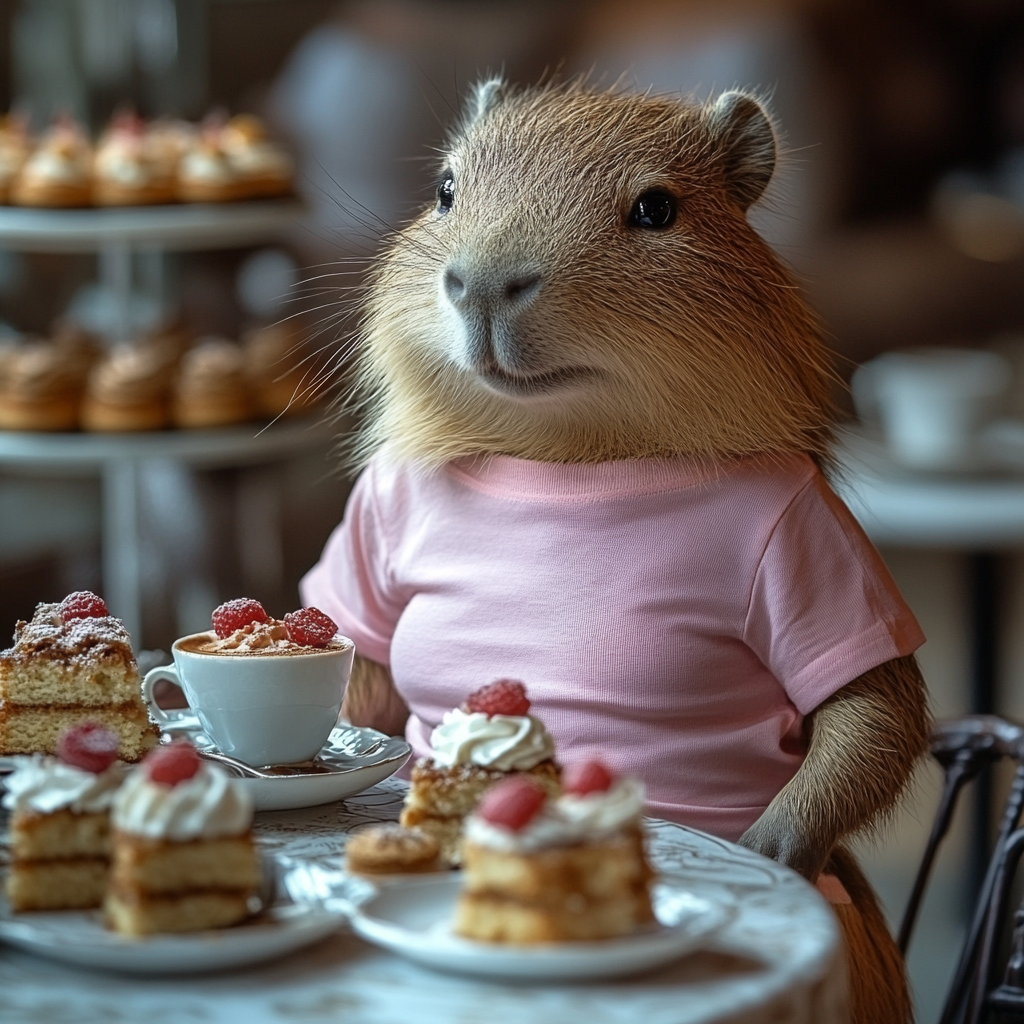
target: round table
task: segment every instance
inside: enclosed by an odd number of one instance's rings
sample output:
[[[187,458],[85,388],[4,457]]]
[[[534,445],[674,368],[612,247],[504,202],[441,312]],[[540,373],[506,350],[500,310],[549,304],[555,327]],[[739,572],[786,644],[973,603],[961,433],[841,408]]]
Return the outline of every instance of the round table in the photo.
[[[107,1024],[120,1021],[276,1024],[322,1021],[368,1024],[693,1024],[844,1024],[848,1020],[845,966],[837,921],[820,894],[793,872],[727,842],[664,821],[648,822],[649,846],[654,864],[662,871],[685,873],[691,890],[730,901],[736,914],[710,949],[646,976],[601,984],[554,985],[502,984],[435,974],[366,943],[343,930],[321,944],[276,962],[219,976],[145,979],[86,973],[0,946],[0,1021],[44,1021]],[[345,834],[361,824],[397,820],[406,783],[392,779],[346,801],[311,809],[257,814],[256,832],[264,848],[336,867]]]

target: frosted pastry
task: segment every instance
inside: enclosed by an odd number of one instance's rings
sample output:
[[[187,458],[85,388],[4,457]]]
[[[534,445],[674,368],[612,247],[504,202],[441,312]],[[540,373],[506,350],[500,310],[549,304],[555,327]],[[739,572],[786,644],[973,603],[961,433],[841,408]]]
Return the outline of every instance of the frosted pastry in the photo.
[[[15,770],[5,781],[4,807],[11,811],[9,844],[11,861],[4,886],[13,911],[76,909],[100,906],[106,889],[110,855],[110,810],[115,793],[124,778],[125,766],[117,761],[118,735],[93,722],[86,722],[63,733],[58,744],[60,758],[37,756],[15,758]]]
[[[58,120],[41,139],[35,150],[28,156],[11,185],[10,202],[20,205],[44,207],[70,207],[89,206],[92,201],[92,148],[82,129],[67,117]]]
[[[292,159],[282,147],[269,139],[265,126],[260,119],[252,115],[242,114],[234,117],[225,125],[220,137],[221,148],[246,198],[269,198],[287,194],[291,191],[294,168]]]
[[[141,120],[132,114],[122,114],[115,119],[98,145],[93,166],[94,187],[93,196],[97,205],[113,206],[159,204],[175,200],[175,168],[171,167],[154,145]]]
[[[222,426],[246,421],[252,414],[252,405],[244,367],[244,355],[239,345],[223,339],[209,338],[202,340],[183,357],[175,384],[172,407],[174,421],[179,427],[196,428]]]
[[[77,428],[82,388],[80,366],[59,347],[51,343],[37,341],[19,345],[5,354],[3,372],[0,382],[0,429],[28,431],[67,431]]]
[[[11,186],[28,156],[31,148],[31,142],[24,120],[14,115],[6,115],[0,119],[0,204],[9,202]]]
[[[471,813],[486,790],[507,777],[527,774],[549,795],[560,793],[559,769],[554,760],[554,742],[540,721],[527,713],[530,706],[522,683],[511,680],[500,680],[471,694],[463,708],[446,712],[440,725],[431,733],[432,757],[419,759],[411,770],[410,786],[400,818],[402,825],[419,828],[438,839],[444,861],[454,866],[461,862],[461,835],[464,818]]]
[[[88,592],[76,592],[59,603],[39,603],[31,621],[17,623],[12,647],[0,652],[0,755],[40,753],[56,754],[59,734],[84,720],[101,724],[120,737],[119,757],[126,762],[138,761],[158,741],[159,733],[151,723],[141,697],[140,678],[129,635],[120,620],[111,616],[101,598]]]
[[[490,942],[531,943],[604,939],[627,935],[654,920],[648,887],[652,873],[645,856],[640,821],[643,805],[643,786],[633,779],[616,780],[601,762],[590,762],[565,771],[565,794],[554,802],[527,776],[506,780],[488,792],[467,822],[463,850],[464,886],[456,907],[454,930],[463,936]]]
[[[109,926],[129,935],[193,931],[225,927],[239,922],[251,914],[250,901],[260,884],[260,868],[251,830],[253,803],[245,787],[216,766],[202,761],[192,746],[178,742],[159,748],[130,776],[115,797],[112,814],[113,848],[110,884],[103,906]]]
[[[84,429],[94,431],[133,431],[162,429],[168,425],[170,392],[175,366],[158,346],[130,345],[116,346],[104,361],[94,367],[90,375],[82,410],[82,425]]]
[[[257,412],[269,417],[305,412],[315,403],[314,376],[308,364],[302,365],[306,354],[304,333],[294,320],[250,330],[243,338],[246,371]]]

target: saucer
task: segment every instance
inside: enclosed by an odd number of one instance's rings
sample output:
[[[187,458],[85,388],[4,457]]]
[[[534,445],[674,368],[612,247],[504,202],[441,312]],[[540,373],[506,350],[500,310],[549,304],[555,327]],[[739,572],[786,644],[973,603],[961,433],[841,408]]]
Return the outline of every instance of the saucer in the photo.
[[[260,770],[277,777],[253,778],[219,761],[215,761],[222,769],[239,780],[250,793],[257,811],[274,811],[304,808],[332,802],[361,792],[392,776],[405,764],[411,753],[411,746],[402,737],[391,737],[372,729],[340,724],[332,732],[317,757],[300,765],[268,766]],[[189,711],[166,712],[174,720],[164,730],[164,735],[171,738],[185,738],[195,745],[201,755],[206,751],[216,752],[216,748]]]
[[[133,974],[189,974],[241,967],[280,957],[325,938],[345,923],[345,911],[313,898],[301,898],[301,887],[292,884],[291,875],[306,877],[307,866],[288,858],[276,858],[269,863],[276,876],[276,894],[272,906],[249,921],[233,927],[186,934],[162,934],[136,938],[113,932],[104,927],[101,911],[34,911],[29,914],[14,914],[0,894],[0,940],[26,951],[81,967]]]
[[[653,970],[707,945],[716,933],[733,918],[736,908],[690,893],[682,880],[663,876],[651,888],[657,924],[622,938],[589,941],[522,945],[479,942],[454,935],[451,927],[455,904],[463,883],[459,875],[449,875],[412,878],[380,888],[373,896],[352,901],[348,911],[353,930],[364,939],[436,971],[504,980],[557,981],[605,980]]]

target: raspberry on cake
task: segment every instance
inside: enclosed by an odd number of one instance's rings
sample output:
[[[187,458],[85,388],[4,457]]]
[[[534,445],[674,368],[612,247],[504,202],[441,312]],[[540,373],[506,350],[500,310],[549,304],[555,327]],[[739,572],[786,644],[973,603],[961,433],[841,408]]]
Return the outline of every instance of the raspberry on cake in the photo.
[[[217,767],[201,760],[195,749],[185,743],[173,743],[153,751],[140,768],[133,772],[117,795],[112,812],[113,848],[110,884],[103,906],[110,927],[129,935],[195,931],[230,926],[249,916],[249,902],[260,883],[259,863],[251,831],[253,805],[247,790]]]
[[[0,652],[0,754],[56,753],[58,736],[65,729],[85,720],[99,722],[120,737],[120,759],[131,762],[138,761],[158,741],[159,733],[150,722],[141,698],[139,673],[129,636],[120,620],[110,616],[102,599],[88,592],[76,592],[57,604],[39,604],[31,621],[17,623],[12,647]]]
[[[566,771],[567,792],[556,801],[547,801],[542,791],[527,777],[509,779],[492,788],[481,801],[476,813],[467,820],[463,850],[464,886],[456,908],[455,932],[466,937],[491,942],[530,943],[603,939],[627,935],[654,920],[648,888],[652,872],[646,860],[639,820],[643,806],[643,786],[634,779],[615,780],[604,764],[593,762],[574,772]]]
[[[440,725],[431,733],[432,758],[420,759],[412,769],[410,787],[400,819],[403,825],[418,827],[438,838],[445,862],[455,866],[461,862],[460,839],[464,818],[473,811],[484,792],[496,783],[511,776],[527,775],[552,797],[559,793],[559,769],[554,760],[554,742],[540,721],[528,714],[530,706],[523,683],[511,680],[499,680],[469,695],[464,708],[446,712]]]
[[[13,911],[77,909],[100,907],[106,887],[110,853],[110,809],[114,794],[123,780],[125,766],[117,761],[118,736],[96,723],[84,723],[62,733],[59,743],[60,760],[38,756],[15,758],[16,770],[7,780],[3,805],[12,811],[9,840],[11,861],[4,888]]]

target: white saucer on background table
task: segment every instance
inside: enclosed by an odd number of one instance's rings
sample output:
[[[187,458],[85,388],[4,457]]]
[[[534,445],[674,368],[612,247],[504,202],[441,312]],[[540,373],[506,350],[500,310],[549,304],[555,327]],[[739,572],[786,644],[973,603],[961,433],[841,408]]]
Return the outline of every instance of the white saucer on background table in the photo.
[[[372,729],[339,723],[331,733],[327,742],[313,761],[303,766],[279,766],[262,770],[280,774],[273,778],[254,778],[245,776],[218,762],[230,774],[235,774],[252,796],[257,811],[275,811],[305,808],[332,802],[360,793],[395,774],[406,762],[411,754],[411,747],[403,738],[389,736]],[[175,738],[187,738],[200,751],[217,749],[190,712],[179,712],[178,723],[165,731],[165,735]]]
[[[306,875],[306,865],[286,858],[268,858],[265,862],[279,877],[274,904],[252,920],[233,927],[186,934],[165,934],[136,938],[110,931],[104,926],[101,910],[14,913],[0,894],[0,939],[25,951],[81,967],[131,974],[174,974],[218,971],[246,966],[277,958],[319,941],[345,925],[345,911],[313,898],[301,898],[302,887],[290,884],[290,874]]]
[[[632,975],[657,968],[704,947],[735,915],[735,907],[691,893],[683,880],[664,876],[651,887],[657,924],[628,937],[595,941],[516,945],[480,942],[460,937],[452,933],[452,920],[456,901],[463,883],[458,874],[442,874],[410,878],[381,887],[374,895],[353,902],[349,914],[353,930],[365,940],[434,970],[455,974],[538,982],[602,980]]]

